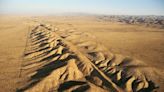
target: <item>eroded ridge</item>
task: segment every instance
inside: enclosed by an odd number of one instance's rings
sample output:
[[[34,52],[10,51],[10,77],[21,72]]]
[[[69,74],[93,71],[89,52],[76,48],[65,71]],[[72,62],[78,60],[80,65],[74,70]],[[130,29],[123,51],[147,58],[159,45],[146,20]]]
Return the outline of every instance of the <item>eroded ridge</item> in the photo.
[[[88,91],[109,92],[149,92],[155,90],[157,87],[153,81],[149,79],[150,76],[154,76],[152,73],[155,73],[156,71],[148,71],[149,67],[145,64],[137,60],[127,57],[120,55],[116,55],[110,52],[103,46],[95,41],[93,37],[88,34],[72,30],[59,31],[55,30],[55,32],[51,27],[42,24],[37,26],[31,31],[29,40],[25,55],[24,56],[24,60],[22,65],[21,74],[21,85],[18,91],[33,92],[47,92],[66,91],[71,92],[69,91],[78,92]],[[149,72],[152,74],[149,76]]]

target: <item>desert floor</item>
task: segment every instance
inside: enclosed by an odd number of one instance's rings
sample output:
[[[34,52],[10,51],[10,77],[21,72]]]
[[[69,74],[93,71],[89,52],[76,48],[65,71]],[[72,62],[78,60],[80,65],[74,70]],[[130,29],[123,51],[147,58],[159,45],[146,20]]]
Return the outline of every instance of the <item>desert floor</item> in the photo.
[[[164,34],[164,29],[161,29],[149,27],[135,25],[131,25],[118,23],[113,23],[97,19],[96,17],[71,17],[59,17],[55,18],[50,18],[48,19],[44,18],[50,23],[55,25],[60,28],[65,29],[75,29],[79,31],[89,32],[95,36],[97,40],[114,53],[119,54],[126,55],[124,56],[129,56],[142,60],[152,66],[157,67],[163,69],[163,64],[164,64],[163,60],[164,52],[164,46],[163,48],[164,42],[164,38],[163,40]]]
[[[65,30],[74,30],[85,33],[89,33],[96,41],[104,46],[110,51],[115,54],[120,54],[124,56],[129,56],[136,59],[140,60],[145,63],[152,68],[155,68],[160,71],[160,72],[163,77],[164,73],[163,69],[164,61],[164,29],[155,28],[143,26],[134,25],[130,25],[118,23],[113,23],[106,21],[104,21],[92,16],[68,16],[52,16],[46,17],[18,16],[1,16],[0,19],[0,74],[0,87],[2,92],[14,92],[20,86],[19,84],[20,80],[19,75],[20,77],[20,71],[22,64],[23,60],[23,56],[27,42],[28,32],[34,28],[37,23],[50,24],[54,27],[59,29],[59,34]],[[160,85],[164,84],[164,81],[160,79],[157,80],[161,80],[161,81]],[[163,89],[159,90],[162,92]],[[61,34],[65,34],[67,33],[63,33]],[[78,40],[80,39],[75,39]],[[92,85],[94,84],[89,84]],[[93,88],[95,87],[94,85]]]

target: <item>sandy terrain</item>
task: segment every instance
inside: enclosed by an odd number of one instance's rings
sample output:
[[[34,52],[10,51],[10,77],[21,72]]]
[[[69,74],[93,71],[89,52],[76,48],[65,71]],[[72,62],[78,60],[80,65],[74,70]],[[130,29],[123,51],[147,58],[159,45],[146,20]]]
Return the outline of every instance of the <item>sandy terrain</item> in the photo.
[[[155,91],[162,92],[164,83],[163,59],[164,53],[164,38],[164,29],[134,25],[123,24],[119,23],[113,23],[105,21],[101,21],[95,17],[88,16],[80,17],[67,17],[63,16],[53,17],[21,17],[1,16],[0,19],[0,66],[0,85],[2,92],[13,92],[17,91],[20,92],[24,91],[29,92],[40,92],[73,91],[77,92],[82,91],[87,91],[94,92],[92,91],[103,92],[139,92],[148,92]]]
[[[1,91],[4,92],[10,92],[14,91],[16,87],[16,83],[18,79],[18,74],[20,70],[20,63],[22,60],[21,58],[23,50],[24,50],[24,46],[26,38],[25,39],[26,34],[26,30],[27,30],[26,26],[21,26],[21,21],[17,22],[18,18],[14,17],[13,17],[10,19],[9,19],[6,17],[1,17],[0,20],[1,20],[0,23],[0,68],[1,66],[0,73],[0,83]]]

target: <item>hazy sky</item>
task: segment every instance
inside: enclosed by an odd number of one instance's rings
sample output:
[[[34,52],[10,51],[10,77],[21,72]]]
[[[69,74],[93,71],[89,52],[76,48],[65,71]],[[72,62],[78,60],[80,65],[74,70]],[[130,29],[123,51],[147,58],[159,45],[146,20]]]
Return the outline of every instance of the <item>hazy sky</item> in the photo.
[[[0,0],[0,13],[3,14],[47,14],[66,13],[80,13],[106,14],[116,14],[135,15],[164,15],[164,0]]]

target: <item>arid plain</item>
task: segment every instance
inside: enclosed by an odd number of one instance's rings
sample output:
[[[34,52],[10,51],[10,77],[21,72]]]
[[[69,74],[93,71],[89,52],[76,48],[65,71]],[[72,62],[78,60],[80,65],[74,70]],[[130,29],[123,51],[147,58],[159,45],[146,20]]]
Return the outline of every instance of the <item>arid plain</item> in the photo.
[[[164,72],[163,68],[164,62],[164,29],[162,28],[133,24],[127,24],[118,22],[114,22],[102,20],[95,16],[50,16],[46,17],[38,16],[40,17],[26,16],[0,16],[0,84],[1,92],[13,92],[17,91],[20,92],[24,91],[31,92],[45,92],[68,91],[79,92],[83,91],[96,92],[133,92],[149,92],[153,91],[162,92],[164,91]]]

